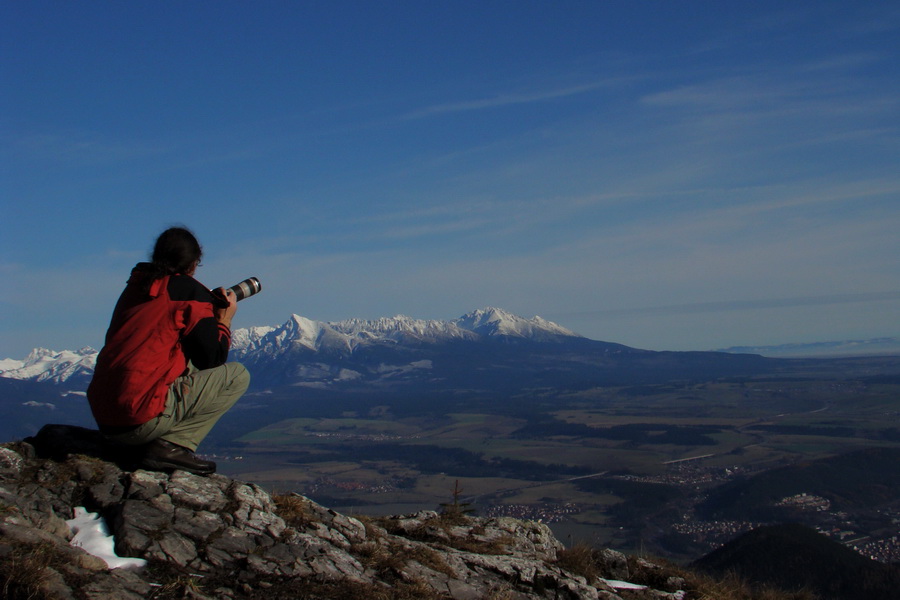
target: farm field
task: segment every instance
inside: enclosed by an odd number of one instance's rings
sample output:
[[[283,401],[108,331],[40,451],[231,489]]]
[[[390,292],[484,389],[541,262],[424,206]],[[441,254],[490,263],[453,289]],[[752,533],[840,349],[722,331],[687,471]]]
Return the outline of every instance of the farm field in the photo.
[[[457,481],[464,501],[479,514],[541,519],[550,524],[564,541],[593,543],[632,551],[653,546],[673,523],[689,517],[705,491],[730,481],[772,469],[868,448],[900,448],[900,383],[857,377],[861,365],[853,363],[854,373],[789,377],[609,388],[554,393],[543,390],[533,398],[476,405],[445,403],[446,412],[435,411],[433,404],[409,402],[339,410],[324,416],[288,418],[248,432],[221,451],[220,471],[280,492],[295,491],[347,513],[382,514],[434,510],[451,501]],[[691,550],[667,553],[675,558],[686,558]],[[666,555],[666,548],[656,543],[656,550]]]

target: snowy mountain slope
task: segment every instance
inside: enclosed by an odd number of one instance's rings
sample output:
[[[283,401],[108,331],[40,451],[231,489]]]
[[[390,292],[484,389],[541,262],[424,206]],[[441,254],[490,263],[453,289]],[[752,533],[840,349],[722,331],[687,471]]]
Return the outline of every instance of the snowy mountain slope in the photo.
[[[358,347],[378,345],[396,346],[403,344],[436,344],[454,341],[476,341],[488,337],[494,338],[502,336],[545,341],[563,337],[581,337],[567,329],[538,317],[526,319],[496,308],[487,308],[472,312],[450,321],[415,319],[405,316],[372,320],[353,319],[337,322],[325,322],[313,321],[295,314],[280,327],[244,329],[234,331],[232,350],[237,359],[259,353],[269,358],[300,349],[333,354],[352,354]]]
[[[246,348],[254,344],[258,343],[261,338],[275,329],[275,327],[269,326],[259,326],[239,329],[232,331],[232,348]]]
[[[73,380],[88,379],[93,372],[96,361],[97,351],[89,347],[74,351],[66,350],[59,352],[43,348],[36,348],[23,360],[5,359],[0,362],[0,377],[13,379],[55,383],[59,384]]]
[[[484,309],[474,311],[452,322],[457,327],[483,335],[492,336],[507,336],[543,340],[553,339],[558,336],[571,337],[582,337],[569,330],[554,323],[537,316],[527,319],[506,312],[501,309],[489,307]]]
[[[238,329],[233,332],[231,357],[235,360],[246,360],[258,364],[286,354],[321,354],[329,357],[350,355],[359,348],[381,346],[396,348],[412,344],[438,344],[453,341],[477,341],[486,337],[508,336],[525,339],[546,340],[559,336],[579,337],[567,329],[538,317],[526,319],[496,308],[484,308],[470,313],[452,321],[420,320],[404,316],[371,320],[353,319],[337,322],[319,322],[295,314],[280,326],[262,326]],[[24,360],[0,359],[0,377],[23,380],[61,384],[71,381],[86,382],[92,374],[96,362],[97,350],[87,347],[77,351],[55,351],[37,347]],[[298,367],[297,374],[331,372],[320,364]],[[383,373],[410,370],[407,365],[379,365],[375,368]],[[354,371],[339,374],[340,379],[355,379]],[[410,368],[420,370],[422,363]]]
[[[526,319],[496,308],[484,308],[450,321],[416,319],[406,316],[370,320],[354,319],[336,322],[315,321],[296,315],[279,327],[235,331],[231,356],[249,367],[257,383],[325,388],[336,386],[378,386],[453,380],[458,384],[464,373],[478,368],[487,369],[494,360],[497,340],[517,340],[526,345],[548,343],[561,344],[569,340],[586,340],[567,329],[538,317]]]
[[[472,393],[508,394],[527,389],[574,389],[602,385],[621,385],[654,381],[752,374],[765,367],[763,357],[710,352],[706,353],[656,352],[585,338],[540,317],[523,318],[497,308],[483,308],[449,321],[415,319],[405,316],[372,320],[354,319],[336,322],[315,321],[295,314],[282,325],[238,329],[233,332],[230,360],[242,362],[251,371],[254,389],[303,387],[366,393]],[[97,357],[93,349],[58,353],[38,348],[25,360],[0,362],[0,377],[60,384],[86,386]]]

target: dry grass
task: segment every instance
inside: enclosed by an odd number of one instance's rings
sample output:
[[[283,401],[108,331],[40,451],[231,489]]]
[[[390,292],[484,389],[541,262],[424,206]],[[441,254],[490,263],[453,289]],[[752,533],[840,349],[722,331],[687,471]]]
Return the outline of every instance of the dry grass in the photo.
[[[515,592],[509,584],[503,584],[492,588],[487,592],[483,599],[484,600],[513,600],[516,596]]]
[[[771,587],[754,586],[739,577],[732,575],[718,579],[679,567],[661,559],[643,561],[635,557],[628,557],[628,581],[655,589],[673,592],[677,589],[683,589],[691,600],[816,600],[816,596],[809,591],[787,592]],[[605,573],[598,552],[586,544],[579,544],[559,552],[556,565],[574,574],[584,576],[589,582],[597,578],[609,577],[609,573]],[[626,590],[619,590],[623,598],[628,598],[630,593]]]
[[[418,544],[406,545],[392,542],[386,543],[367,542],[353,547],[353,553],[365,566],[374,570],[383,577],[390,579],[395,579],[403,573],[409,562],[414,561],[425,567],[453,578],[456,574],[443,558],[440,553],[424,545]]]
[[[515,544],[515,538],[508,535],[487,539],[481,537],[485,531],[484,526],[462,512],[452,511],[439,514],[437,518],[421,522],[414,528],[408,530],[401,528],[395,520],[389,517],[373,518],[372,522],[382,527],[390,534],[421,542],[443,546],[466,552],[488,555],[503,555],[509,553],[509,546]],[[459,535],[459,527],[465,528],[466,525],[472,525],[464,535]]]
[[[755,586],[733,574],[720,579],[713,579],[693,574],[685,579],[689,582],[685,585],[695,590],[697,600],[817,600],[817,596],[809,591],[790,592],[767,586]]]
[[[465,537],[451,537],[448,545],[453,548],[458,550],[475,554],[490,555],[504,555],[509,554],[509,546],[515,543],[515,539],[511,536],[502,536],[486,540],[479,539],[471,534]]]
[[[271,600],[275,598],[290,598],[294,600],[452,600],[448,595],[439,593],[422,581],[415,579],[394,581],[390,586],[364,583],[347,580],[327,581],[323,582],[306,579],[293,578],[275,582],[268,588],[250,595],[248,600]]]
[[[317,578],[287,577],[268,577],[263,585],[258,581],[249,581],[247,586],[237,591],[235,597],[244,600],[279,600],[283,599],[300,600],[453,600],[448,596],[437,592],[424,582],[413,578],[393,581],[389,586],[381,583],[366,583],[350,580],[321,580]],[[147,600],[179,600],[193,598],[208,598],[217,597],[218,587],[234,589],[235,583],[234,579],[210,575],[198,582],[195,577],[167,572],[158,574],[166,583],[149,596]]]
[[[352,551],[353,555],[357,557],[363,565],[374,570],[380,574],[399,572],[403,567],[405,563],[394,550],[394,545],[372,542],[367,542],[353,546]]]
[[[439,515],[438,522],[444,527],[463,526],[468,525],[471,521],[471,517],[460,508],[451,505],[445,508]]]
[[[666,589],[670,578],[680,578],[683,582],[682,589],[688,592],[688,597],[697,600],[817,600],[817,596],[809,591],[790,592],[769,586],[754,585],[733,574],[720,578],[716,578],[676,566],[662,559],[653,559],[651,563],[657,567],[648,567],[646,563],[634,557],[629,557],[629,581],[658,589]]]
[[[390,595],[387,600],[451,600],[448,595],[439,593],[426,583],[420,580],[413,580],[411,581],[403,581],[395,584],[390,591]]]
[[[182,575],[154,590],[152,594],[147,598],[150,600],[172,600],[202,596],[204,593],[204,588],[201,582],[195,577],[186,575]]]
[[[290,494],[281,494],[273,495],[272,498],[276,507],[275,513],[282,518],[288,526],[298,529],[303,529],[313,521],[313,516],[309,509],[307,501],[301,496],[292,493]]]
[[[453,569],[449,566],[440,553],[426,546],[417,545],[407,549],[405,553],[405,558],[415,561],[428,568],[446,575],[451,578],[455,578],[456,574]]]
[[[48,544],[41,544],[29,547],[16,545],[11,547],[0,561],[0,597],[10,600],[38,600],[45,597],[44,587],[48,580],[48,574],[47,570],[57,557],[54,548]]]
[[[595,550],[586,544],[577,544],[569,548],[562,550],[557,553],[557,565],[562,568],[572,573],[585,577],[588,582],[593,582],[595,578],[603,576],[600,566],[595,555]]]

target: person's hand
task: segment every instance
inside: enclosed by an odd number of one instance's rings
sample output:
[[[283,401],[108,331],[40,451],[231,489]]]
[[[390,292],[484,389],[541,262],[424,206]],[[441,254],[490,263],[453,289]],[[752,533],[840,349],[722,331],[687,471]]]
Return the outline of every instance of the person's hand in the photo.
[[[217,290],[229,303],[228,307],[214,309],[215,315],[218,321],[230,329],[232,319],[237,309],[237,300],[235,294],[231,289],[220,288]]]

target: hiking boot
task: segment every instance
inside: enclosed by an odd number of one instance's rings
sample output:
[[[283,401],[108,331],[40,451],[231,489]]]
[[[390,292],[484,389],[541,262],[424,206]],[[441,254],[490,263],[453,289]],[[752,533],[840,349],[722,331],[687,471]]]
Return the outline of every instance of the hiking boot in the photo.
[[[144,448],[144,454],[139,464],[141,468],[151,470],[168,472],[178,469],[201,475],[213,474],[216,470],[216,462],[203,460],[197,457],[188,449],[170,442],[157,438],[147,444]]]

